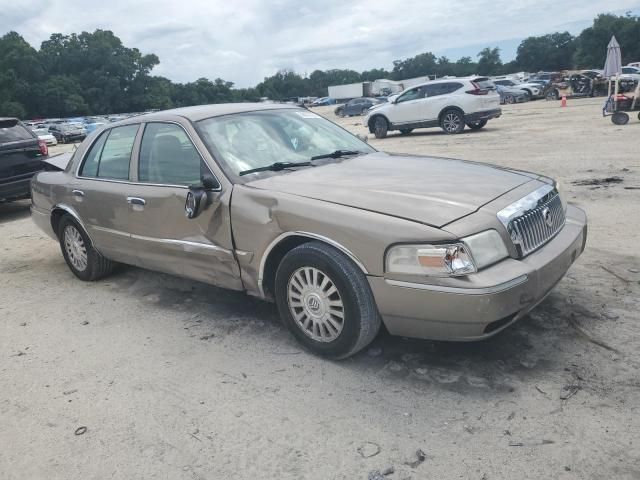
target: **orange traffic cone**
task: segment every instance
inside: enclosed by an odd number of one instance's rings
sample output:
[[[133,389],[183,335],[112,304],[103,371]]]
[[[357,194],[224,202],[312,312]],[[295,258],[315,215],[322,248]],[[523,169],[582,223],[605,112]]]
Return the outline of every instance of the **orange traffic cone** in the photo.
[[[561,99],[561,107],[563,108],[567,106],[567,100],[566,95],[563,95]]]

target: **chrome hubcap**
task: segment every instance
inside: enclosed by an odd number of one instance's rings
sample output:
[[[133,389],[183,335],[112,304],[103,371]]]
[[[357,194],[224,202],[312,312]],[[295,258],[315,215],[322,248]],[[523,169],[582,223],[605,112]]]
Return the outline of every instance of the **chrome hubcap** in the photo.
[[[79,231],[73,225],[67,225],[64,230],[64,243],[66,252],[69,259],[74,268],[75,268],[79,271],[84,271],[87,267],[87,251],[82,237]]]
[[[457,114],[450,113],[445,116],[443,124],[444,124],[445,130],[449,132],[453,132],[457,130],[459,128],[460,124],[460,120]]]
[[[331,342],[339,336],[344,326],[344,306],[339,292],[331,279],[323,272],[313,267],[302,267],[294,272],[289,279],[287,291],[288,304],[292,315],[297,325],[306,335],[314,340],[322,342]]]

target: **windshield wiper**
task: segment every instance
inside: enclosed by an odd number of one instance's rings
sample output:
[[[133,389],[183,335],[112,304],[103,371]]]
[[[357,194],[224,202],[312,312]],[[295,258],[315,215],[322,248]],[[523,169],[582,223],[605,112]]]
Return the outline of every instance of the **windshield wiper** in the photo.
[[[311,161],[305,162],[276,162],[267,166],[259,167],[239,172],[239,176],[255,173],[267,171],[280,171],[284,169],[298,167],[309,166],[313,165]]]
[[[311,161],[315,160],[327,158],[335,158],[333,159],[339,158],[345,156],[362,154],[363,152],[360,151],[339,149],[331,153],[324,154],[311,157]]]

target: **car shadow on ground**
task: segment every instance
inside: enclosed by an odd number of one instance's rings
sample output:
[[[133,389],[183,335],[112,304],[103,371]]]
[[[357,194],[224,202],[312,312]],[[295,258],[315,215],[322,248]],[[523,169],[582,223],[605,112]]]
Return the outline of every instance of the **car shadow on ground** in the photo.
[[[513,391],[518,382],[531,376],[538,377],[552,370],[563,370],[567,351],[576,335],[569,326],[569,314],[563,295],[553,293],[529,315],[491,338],[477,342],[451,342],[410,339],[392,336],[383,328],[372,344],[356,355],[341,362],[346,368],[355,369],[364,375],[382,377],[392,381],[462,392],[471,389],[497,393]],[[247,342],[269,342],[271,349],[289,351],[309,356],[309,361],[328,361],[313,357],[301,348],[280,322],[275,305],[246,295],[196,282],[131,267],[123,267],[114,278],[117,288],[122,289],[146,302],[181,313],[189,335],[216,342],[225,340]]]
[[[5,203],[0,203],[0,224],[22,219],[28,217],[30,214],[30,207],[31,203],[30,200],[23,200],[19,201]]]

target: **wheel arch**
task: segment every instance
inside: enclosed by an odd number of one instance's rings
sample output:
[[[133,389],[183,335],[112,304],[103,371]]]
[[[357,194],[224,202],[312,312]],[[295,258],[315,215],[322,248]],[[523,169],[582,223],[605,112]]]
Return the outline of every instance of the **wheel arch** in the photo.
[[[89,239],[93,247],[96,248],[92,238],[89,232],[81,218],[73,208],[65,204],[57,204],[52,208],[51,213],[51,225],[54,232],[58,237],[58,229],[61,218],[66,214],[68,214],[76,220],[83,230]]]
[[[444,107],[440,112],[438,115],[438,122],[441,122],[443,114],[447,111],[451,110],[455,110],[459,112],[460,112],[464,117],[465,113],[463,109],[459,107],[454,105],[449,105],[451,106]]]
[[[319,241],[327,245],[334,247],[349,257],[362,272],[367,275],[368,271],[362,262],[348,249],[339,243],[327,237],[315,233],[299,231],[282,233],[277,237],[268,245],[263,254],[260,263],[258,278],[258,286],[261,296],[265,298],[274,291],[275,274],[281,261],[288,252],[300,245],[313,241]]]

